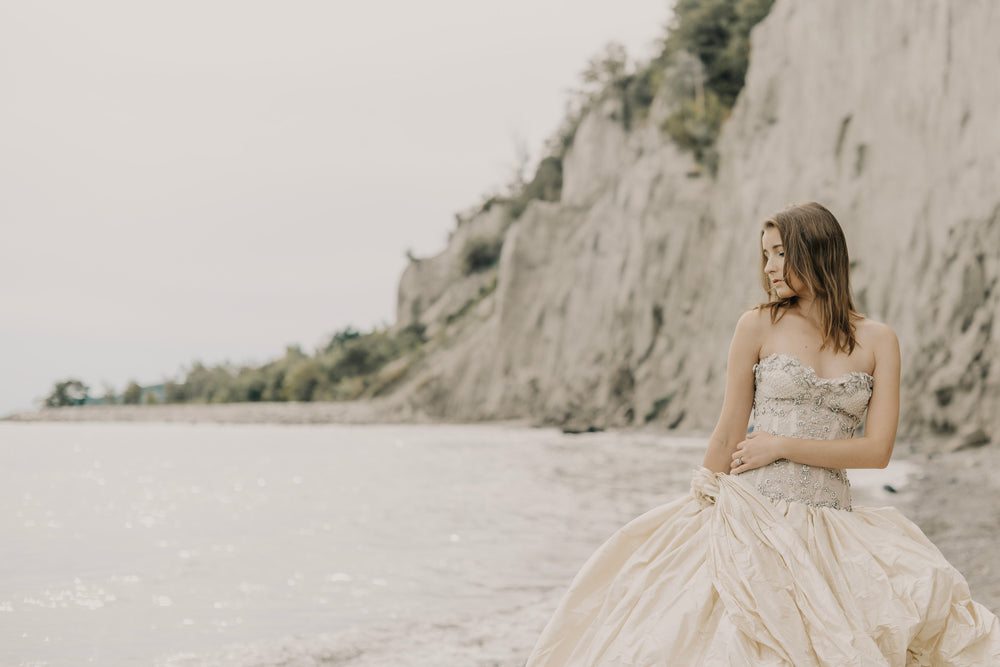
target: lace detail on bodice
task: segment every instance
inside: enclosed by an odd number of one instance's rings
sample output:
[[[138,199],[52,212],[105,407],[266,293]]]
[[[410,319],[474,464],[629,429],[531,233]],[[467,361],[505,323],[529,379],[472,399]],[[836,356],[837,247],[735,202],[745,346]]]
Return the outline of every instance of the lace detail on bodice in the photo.
[[[868,373],[852,372],[837,378],[822,378],[810,367],[804,365],[795,357],[782,354],[771,354],[754,365],[755,389],[753,411],[753,430],[763,430],[778,436],[822,440],[853,437],[855,431],[862,422],[872,393],[873,379]],[[850,486],[845,470],[815,467],[780,459],[766,466],[738,475],[739,480],[752,484],[759,492],[773,500],[785,500],[801,502],[814,506],[851,510]]]

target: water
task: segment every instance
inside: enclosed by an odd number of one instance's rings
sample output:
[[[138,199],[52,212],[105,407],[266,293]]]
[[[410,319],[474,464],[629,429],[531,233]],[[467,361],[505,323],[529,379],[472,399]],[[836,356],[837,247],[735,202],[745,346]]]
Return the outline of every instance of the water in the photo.
[[[496,608],[534,598],[562,584],[606,533],[648,503],[622,462],[648,451],[666,452],[654,436],[635,436],[614,471],[606,465],[620,436],[568,436],[549,430],[487,426],[257,426],[137,424],[2,424],[0,430],[3,457],[0,526],[5,537],[0,569],[0,662],[34,664],[146,664],[206,656],[227,646],[310,637],[462,613],[487,617]]]
[[[0,663],[31,665],[312,665],[521,664],[548,615],[581,563],[616,527],[687,489],[691,469],[701,461],[704,441],[638,433],[566,435],[550,430],[500,426],[266,426],[135,424],[10,424],[0,424],[0,531]]]

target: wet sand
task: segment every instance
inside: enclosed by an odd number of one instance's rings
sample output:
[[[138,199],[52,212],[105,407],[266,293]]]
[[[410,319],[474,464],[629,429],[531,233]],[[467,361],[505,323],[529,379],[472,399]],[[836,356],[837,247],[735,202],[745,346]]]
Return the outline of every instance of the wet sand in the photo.
[[[916,453],[907,455],[907,459],[919,466],[919,470],[896,505],[905,515],[915,521],[946,557],[967,579],[974,598],[996,613],[1000,613],[1000,473],[1000,448],[995,444],[976,449],[933,455]]]

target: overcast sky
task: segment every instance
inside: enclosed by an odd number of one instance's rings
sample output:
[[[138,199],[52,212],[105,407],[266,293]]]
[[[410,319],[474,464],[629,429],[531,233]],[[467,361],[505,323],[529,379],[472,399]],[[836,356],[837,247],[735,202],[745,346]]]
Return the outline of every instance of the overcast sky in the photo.
[[[0,415],[32,406],[59,378],[80,377],[99,395],[107,383],[119,391],[129,379],[152,385],[195,361],[264,362],[295,342],[311,352],[330,333],[349,324],[365,329],[395,321],[396,288],[409,248],[422,257],[442,250],[455,215],[507,180],[516,161],[516,142],[525,141],[534,159],[563,116],[564,105],[586,62],[610,40],[623,42],[631,55],[648,59],[669,17],[669,0],[508,0],[492,3],[455,0],[360,2],[302,0],[0,1],[0,281]]]

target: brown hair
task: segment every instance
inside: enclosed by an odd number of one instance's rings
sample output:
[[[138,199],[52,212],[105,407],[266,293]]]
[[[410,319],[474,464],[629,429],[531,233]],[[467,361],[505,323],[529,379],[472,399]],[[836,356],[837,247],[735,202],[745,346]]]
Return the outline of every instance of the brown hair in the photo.
[[[839,223],[830,211],[816,201],[803,204],[789,206],[763,222],[762,231],[772,227],[778,229],[785,251],[783,280],[789,285],[789,274],[794,273],[814,297],[824,337],[821,349],[831,344],[835,352],[852,353],[857,343],[854,319],[861,317],[855,308],[850,287],[848,250],[844,233]],[[767,259],[762,250],[761,279],[765,290],[769,295],[769,301],[758,305],[757,309],[769,308],[772,323],[780,319],[786,309],[797,302],[798,296],[779,298],[772,291],[773,286],[765,271]]]

